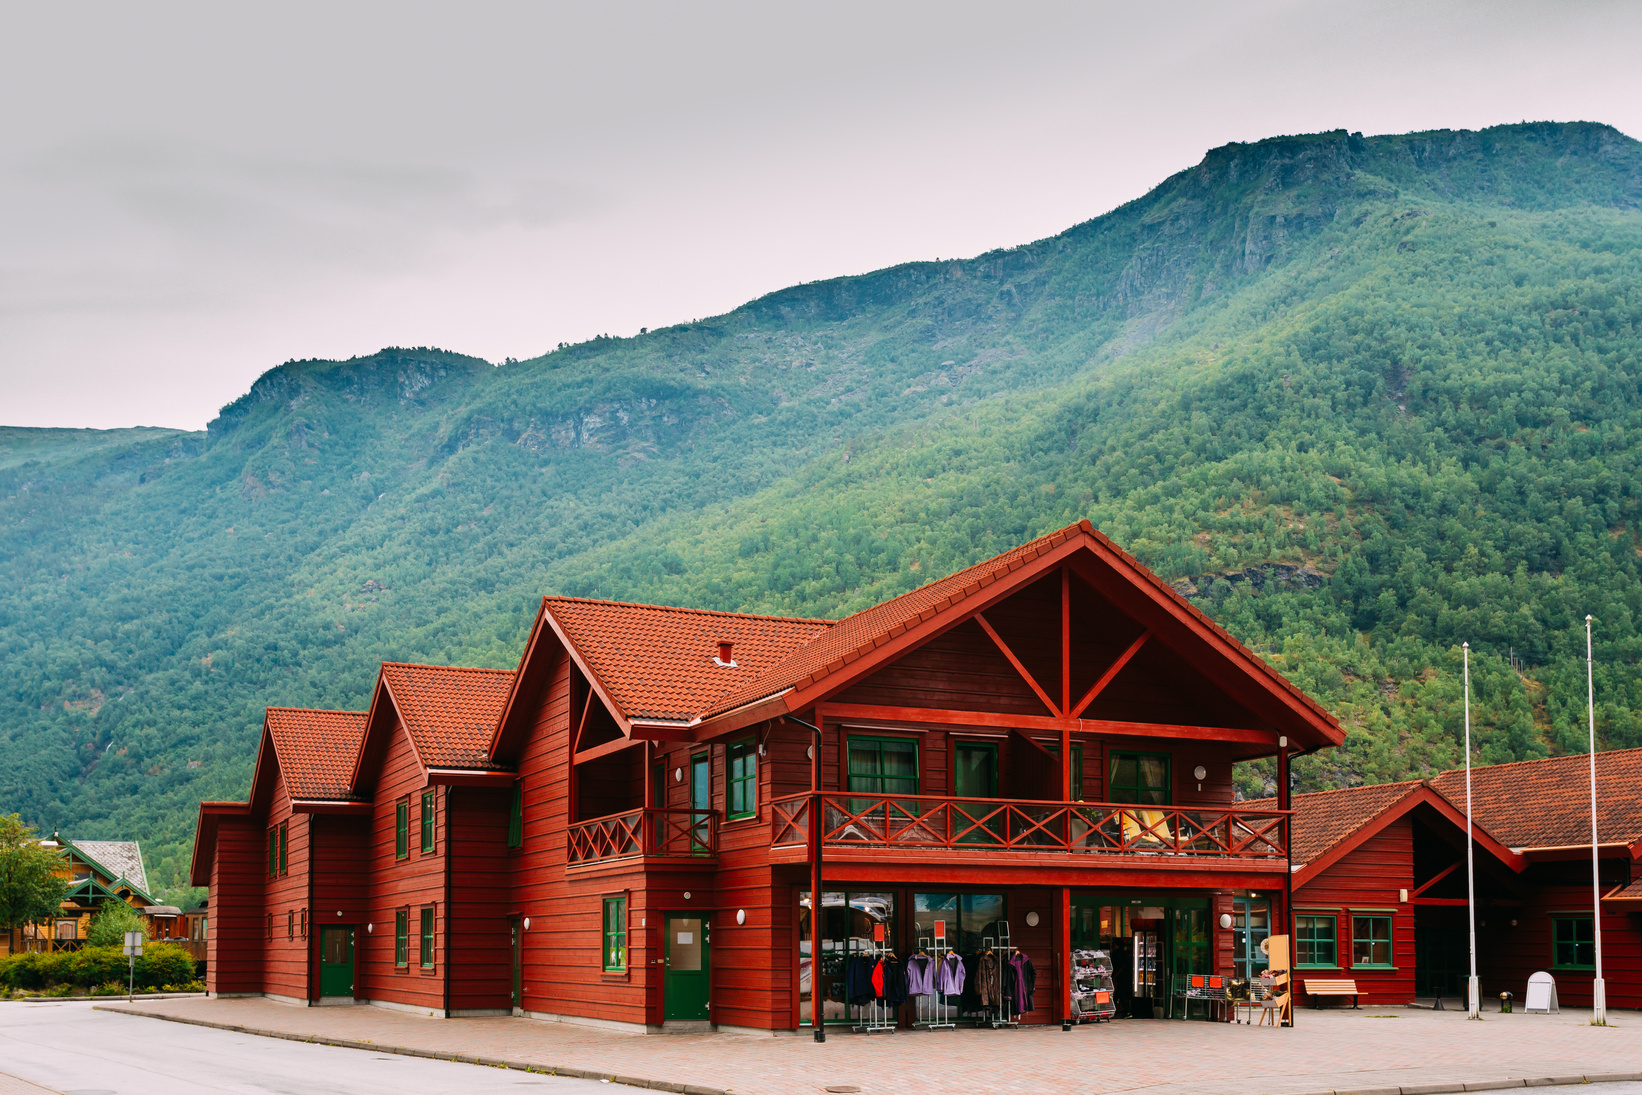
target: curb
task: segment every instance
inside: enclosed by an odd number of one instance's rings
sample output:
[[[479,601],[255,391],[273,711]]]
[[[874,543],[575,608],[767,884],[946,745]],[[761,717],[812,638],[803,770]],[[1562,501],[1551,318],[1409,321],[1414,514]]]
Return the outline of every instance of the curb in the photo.
[[[80,1002],[93,1001],[118,1002],[117,996],[104,995],[92,996],[53,996],[42,995],[34,996],[13,997],[9,996],[0,997],[0,1003]],[[164,993],[136,994],[135,1001],[201,998],[206,998],[208,994],[203,992],[191,993]]]
[[[1462,1082],[1442,1082],[1368,1088],[1337,1088],[1298,1093],[1293,1095],[1452,1095],[1458,1093],[1544,1087],[1642,1081],[1642,1072],[1599,1073],[1537,1078],[1519,1078]]]
[[[731,1095],[727,1089],[620,1075],[601,1071],[455,1053],[448,1053],[316,1035],[305,1035],[144,1011],[131,1006],[120,1007],[99,1005],[93,1009],[123,1014],[283,1040],[423,1058],[434,1060],[510,1069],[534,1073],[602,1081],[640,1088],[677,1093],[681,1095]]]

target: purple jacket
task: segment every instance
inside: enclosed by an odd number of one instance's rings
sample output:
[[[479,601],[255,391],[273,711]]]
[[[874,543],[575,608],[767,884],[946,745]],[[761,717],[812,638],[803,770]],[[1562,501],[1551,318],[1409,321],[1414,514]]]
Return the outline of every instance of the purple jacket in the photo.
[[[934,994],[935,969],[936,963],[926,955],[919,954],[909,958],[905,966],[906,993],[907,997]]]
[[[962,958],[954,952],[949,952],[936,969],[935,978],[935,991],[947,996],[956,996],[962,993],[966,977],[966,971]]]

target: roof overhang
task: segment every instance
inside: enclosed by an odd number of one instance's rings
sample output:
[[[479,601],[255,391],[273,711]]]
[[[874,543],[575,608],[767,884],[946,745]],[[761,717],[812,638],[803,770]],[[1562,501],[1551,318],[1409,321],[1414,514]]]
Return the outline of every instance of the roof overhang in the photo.
[[[292,813],[303,814],[322,814],[367,815],[371,813],[374,805],[368,801],[340,800],[292,799]]]
[[[251,814],[251,802],[202,801],[199,806],[194,847],[192,852],[190,870],[190,885],[207,888],[211,882],[211,865],[213,860],[219,824],[224,819],[250,818]]]
[[[1310,862],[1293,865],[1294,886],[1298,889],[1313,880],[1391,824],[1421,806],[1427,806],[1464,833],[1467,819],[1449,801],[1427,784],[1414,788]],[[1476,845],[1515,873],[1520,873],[1527,864],[1522,856],[1501,844],[1473,821],[1471,826],[1472,838]]]
[[[515,773],[508,771],[456,769],[427,769],[427,786],[491,787],[498,788],[513,786],[517,779]]]

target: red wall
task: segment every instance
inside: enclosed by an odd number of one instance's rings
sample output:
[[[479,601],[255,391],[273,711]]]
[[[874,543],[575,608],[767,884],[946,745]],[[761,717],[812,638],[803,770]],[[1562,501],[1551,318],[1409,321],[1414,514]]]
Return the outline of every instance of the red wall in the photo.
[[[1411,818],[1403,816],[1294,892],[1295,915],[1330,914],[1336,916],[1338,966],[1331,969],[1296,969],[1295,979],[1302,982],[1307,978],[1352,978],[1363,993],[1361,1003],[1404,1004],[1414,999],[1415,945],[1413,905],[1399,904],[1399,889],[1413,889],[1413,835]],[[1351,966],[1351,918],[1353,909],[1392,910],[1394,970],[1358,969]],[[1300,1004],[1309,1003],[1302,990],[1297,999]]]
[[[207,988],[214,993],[254,993],[263,991],[264,917],[263,889],[267,873],[263,824],[250,819],[222,818],[219,823],[209,896],[210,919],[207,947]]]
[[[1594,971],[1559,970],[1554,967],[1552,917],[1559,914],[1590,916],[1593,899],[1589,858],[1581,861],[1532,865],[1525,874],[1531,885],[1521,909],[1492,909],[1478,916],[1487,922],[1478,929],[1479,976],[1485,1000],[1496,999],[1500,991],[1512,991],[1519,1002],[1524,998],[1528,976],[1537,971],[1549,972],[1555,979],[1560,1006],[1591,1007]],[[1605,907],[1602,919],[1602,951],[1607,1004],[1613,1008],[1642,1008],[1642,915]],[[1608,859],[1602,863],[1604,893],[1620,881],[1621,862]]]

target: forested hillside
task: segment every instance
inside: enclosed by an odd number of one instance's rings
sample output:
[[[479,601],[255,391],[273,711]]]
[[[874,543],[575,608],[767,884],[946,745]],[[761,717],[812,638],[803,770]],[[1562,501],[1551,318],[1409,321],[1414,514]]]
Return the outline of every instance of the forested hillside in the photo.
[[[1604,746],[1642,745],[1642,585],[1637,475],[1642,428],[1642,145],[1600,124],[1535,124],[1371,138],[1339,132],[1222,147],[1133,203],[1047,240],[965,261],[923,263],[775,292],[724,316],[621,339],[604,338],[503,367],[440,350],[392,350],[344,362],[291,362],[267,373],[202,433],[0,429],[0,809],[75,836],[140,838],[162,889],[183,885],[197,800],[245,794],[263,705],[361,707],[381,659],[513,666],[539,595],[554,592],[825,616],[849,612],[1086,515],[1340,715],[1352,732],[1346,747],[1298,764],[1309,788],[1421,774],[1457,761],[1459,642],[1471,642],[1480,758],[1497,761],[1583,749],[1585,613],[1596,616],[1598,732]]]

